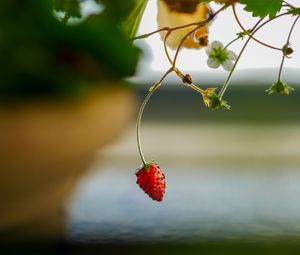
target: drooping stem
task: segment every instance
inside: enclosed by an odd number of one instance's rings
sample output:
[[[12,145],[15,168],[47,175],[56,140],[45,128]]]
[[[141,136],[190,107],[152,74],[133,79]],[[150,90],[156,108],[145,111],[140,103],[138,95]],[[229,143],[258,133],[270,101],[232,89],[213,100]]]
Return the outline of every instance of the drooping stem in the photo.
[[[286,6],[293,8],[294,8],[296,7],[286,1],[282,1],[284,2]]]
[[[162,77],[156,84],[151,87],[139,110],[136,127],[137,142],[139,154],[141,159],[144,166],[148,163],[147,162],[144,156],[141,143],[141,137],[140,132],[141,126],[141,122],[144,110],[149,100],[155,91],[160,87],[162,82],[167,76],[167,75],[173,71],[173,70],[172,66]]]
[[[221,100],[229,84],[231,78],[239,60],[242,54],[246,48],[252,37],[252,35],[256,32],[254,30],[259,24],[263,19],[260,19],[254,26],[252,31],[253,31],[253,33],[249,36],[247,40],[243,46],[233,66],[233,67],[230,72],[218,96]]]
[[[183,29],[192,26],[198,26],[202,24],[203,22],[206,23],[210,21],[217,15],[222,11],[228,7],[226,4],[219,9],[219,10],[212,14],[206,19],[201,21],[194,22],[187,24],[175,27],[166,27],[156,30],[152,32],[140,35],[130,39],[130,41],[141,39],[144,39],[154,34],[165,31],[167,32],[171,32],[177,30]]]
[[[144,156],[141,144],[140,134],[141,120],[145,107],[153,93],[154,93],[156,89],[153,89],[151,92],[150,90],[143,102],[140,108],[137,119],[137,126],[136,130],[137,136],[137,141],[139,154],[141,158],[143,165],[146,165],[146,160]]]
[[[176,51],[174,58],[172,62],[172,66],[174,70],[178,77],[182,79],[184,75],[182,73],[176,66],[176,62],[179,52],[181,48],[188,36],[189,36],[198,29],[204,25],[201,25],[192,30],[188,33],[182,38],[180,43]],[[185,85],[193,89],[203,95],[205,92],[205,91],[197,86],[191,82],[189,83],[185,83]]]
[[[246,35],[250,36],[251,34],[250,32],[246,30],[244,26],[242,24],[238,16],[234,5],[232,5],[232,8],[235,19],[237,23]],[[252,35],[252,39],[258,43],[264,46],[272,49],[281,51],[281,48],[273,46],[264,42],[263,42],[255,37],[253,36]]]
[[[225,5],[217,11],[208,18],[202,21],[200,21],[198,22],[198,26],[190,31],[186,34],[184,36],[181,40],[180,43],[177,48],[175,54],[173,61],[172,62],[168,53],[166,44],[167,40],[168,34],[165,36],[164,45],[166,54],[169,61],[171,63],[174,70],[178,77],[182,79],[184,76],[180,70],[176,67],[176,63],[179,53],[179,52],[187,38],[197,30],[205,25],[217,15],[228,7],[229,6]],[[191,82],[184,84],[187,86],[202,94],[202,95],[205,94],[205,91],[197,86]]]
[[[164,37],[164,50],[168,60],[173,67],[173,69],[180,78],[182,78],[183,74],[175,67],[177,56],[181,47],[188,36],[194,31],[203,26],[212,20],[217,15],[228,7],[229,6],[225,4],[218,10],[207,18],[203,20],[175,27],[172,28],[166,27],[159,29],[150,33],[144,34],[131,39],[132,40],[147,38],[148,37],[159,32],[165,31],[167,32],[165,36]],[[189,27],[192,26],[196,26],[196,28],[192,29],[192,31],[187,34],[182,38],[181,43],[177,49],[175,56],[175,61],[172,61],[172,60],[168,51],[167,46],[167,42],[168,38],[173,31],[179,30],[185,28]]]
[[[236,38],[231,41],[225,46],[223,50],[226,50],[229,46],[241,38],[238,37]]]
[[[200,28],[204,26],[209,22],[216,16],[221,12],[227,8],[229,6],[225,4],[218,10],[214,13],[210,15],[207,19],[197,22],[197,26],[186,34],[184,36],[181,40],[179,45],[177,48],[173,61],[171,61],[171,63],[174,69],[176,69],[176,62],[179,52],[185,41],[188,37],[189,36],[193,33]]]
[[[147,164],[142,148],[140,131],[141,127],[141,121],[144,110],[148,102],[155,91],[160,87],[162,82],[166,77],[171,72],[175,71],[177,75],[182,79],[183,75],[175,66],[177,56],[179,51],[185,40],[192,32],[197,30],[200,27],[204,25],[211,20],[220,12],[228,7],[226,4],[215,13],[211,15],[206,19],[201,21],[188,24],[172,28],[166,27],[147,34],[142,35],[134,38],[131,40],[141,39],[162,31],[167,31],[164,40],[164,47],[165,53],[169,61],[172,66],[162,77],[159,82],[158,82],[152,87],[150,89],[140,108],[137,119],[137,123],[136,130],[138,149],[143,165]],[[167,45],[167,40],[172,31],[185,28],[191,26],[195,26],[197,27],[182,38],[181,43],[177,50],[175,57],[173,62],[168,52]],[[192,83],[187,85],[202,94],[205,92]]]
[[[230,80],[237,65],[240,59],[240,58],[248,44],[253,37],[254,34],[268,23],[272,21],[285,15],[290,14],[287,12],[280,14],[266,21],[260,25],[258,24],[264,19],[262,18],[260,19],[251,30],[252,32],[249,36],[247,40],[241,50],[236,61],[233,66],[233,67],[230,72],[230,73],[225,82],[218,96],[219,96],[221,100],[229,84]]]
[[[173,60],[171,64],[172,64],[173,68],[175,68],[178,55],[181,48],[188,37],[189,36],[192,34],[201,27],[205,26],[204,25],[201,25],[197,26],[197,27],[193,29],[184,36],[181,40],[179,46],[178,46]]]
[[[152,32],[140,35],[136,37],[130,39],[131,41],[140,39],[144,39],[154,34],[165,31],[167,32],[181,29],[191,26],[195,26],[198,25],[198,22],[192,22],[194,23],[190,23],[185,25],[169,28],[171,27],[166,27],[156,30]]]
[[[241,38],[239,37],[238,37],[234,39],[227,44],[221,51],[218,55],[220,56],[224,51],[226,51],[229,46]]]
[[[288,47],[292,33],[296,24],[299,19],[300,16],[297,16],[297,17],[293,23],[289,32],[285,46]],[[279,70],[278,79],[278,83],[281,79],[281,78],[283,67],[286,57],[286,53],[283,49],[283,53],[281,62]]]
[[[219,9],[214,13],[210,14],[211,15],[207,18],[203,20],[193,24],[194,25],[196,25],[196,27],[183,36],[176,50],[175,55],[173,61],[172,61],[167,48],[167,40],[172,31],[176,30],[177,28],[168,31],[164,39],[164,48],[168,61],[169,61],[178,77],[181,79],[184,77],[183,73],[176,67],[176,63],[179,53],[180,50],[187,38],[193,33],[200,28],[204,26],[209,22],[216,16],[221,12],[227,8],[229,6],[226,4]],[[191,82],[189,83],[185,83],[185,85],[204,95],[205,91],[197,86]]]
[[[170,34],[171,34],[171,30],[170,32],[169,30],[165,36],[164,41],[164,47],[165,55],[166,55],[168,60],[170,63],[171,65],[172,63],[172,61],[170,55],[168,51],[167,44],[167,40]]]

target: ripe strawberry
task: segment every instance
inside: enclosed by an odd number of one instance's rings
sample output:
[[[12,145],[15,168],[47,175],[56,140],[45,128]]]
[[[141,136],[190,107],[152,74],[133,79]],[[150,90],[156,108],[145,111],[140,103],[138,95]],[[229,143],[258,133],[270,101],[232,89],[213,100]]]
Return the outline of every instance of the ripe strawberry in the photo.
[[[149,195],[150,198],[157,201],[162,201],[163,197],[165,193],[166,184],[165,183],[165,176],[163,172],[161,171],[159,166],[154,163],[149,163],[136,172],[137,180],[136,184],[137,183],[144,192]]]

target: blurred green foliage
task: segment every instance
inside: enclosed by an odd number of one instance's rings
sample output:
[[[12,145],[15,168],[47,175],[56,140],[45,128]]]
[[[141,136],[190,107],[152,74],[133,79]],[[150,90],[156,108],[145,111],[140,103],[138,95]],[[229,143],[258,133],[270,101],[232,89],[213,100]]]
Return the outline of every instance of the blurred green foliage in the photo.
[[[79,93],[91,86],[102,84],[104,80],[121,79],[134,74],[139,55],[139,50],[130,45],[129,36],[121,31],[122,24],[134,9],[136,2],[132,0],[117,0],[113,1],[105,0],[93,0],[103,6],[103,11],[98,14],[92,15],[73,24],[66,23],[70,17],[81,18],[81,3],[85,0],[45,0],[41,1],[31,0],[11,0],[9,1],[0,1],[0,70],[1,74],[0,85],[0,100],[37,96],[67,95]],[[55,11],[61,12],[64,16],[62,20],[55,15]],[[126,30],[131,31],[130,27]]]
[[[53,6],[55,11],[61,11],[65,13],[66,13],[66,17],[75,17],[80,18],[82,17],[81,13],[80,2],[77,0],[53,0]]]
[[[145,9],[148,2],[148,0],[135,0],[134,3],[135,3],[134,6],[130,12],[130,14],[122,21],[121,26],[122,31],[129,37],[127,38],[131,38],[135,37],[138,27]]]

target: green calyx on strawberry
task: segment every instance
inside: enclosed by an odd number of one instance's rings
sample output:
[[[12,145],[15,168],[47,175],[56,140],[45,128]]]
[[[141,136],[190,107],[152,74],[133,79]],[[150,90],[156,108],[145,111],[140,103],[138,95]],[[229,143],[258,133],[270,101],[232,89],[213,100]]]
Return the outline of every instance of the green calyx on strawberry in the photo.
[[[144,165],[144,166],[137,170],[136,174],[137,178],[137,182],[136,182],[145,193],[151,198],[156,201],[162,201],[165,193],[166,184],[165,181],[165,176],[158,165],[153,162],[151,162]]]

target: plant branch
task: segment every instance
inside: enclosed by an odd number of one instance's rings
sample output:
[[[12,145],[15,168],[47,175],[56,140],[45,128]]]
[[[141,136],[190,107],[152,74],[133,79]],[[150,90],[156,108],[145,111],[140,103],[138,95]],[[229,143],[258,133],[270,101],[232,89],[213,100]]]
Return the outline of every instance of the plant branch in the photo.
[[[286,1],[282,1],[286,4],[286,6],[293,8],[297,8],[296,7]]]
[[[257,30],[254,30],[259,24],[263,19],[262,17],[254,26],[252,29],[253,32],[252,33],[248,38],[244,45],[243,46],[238,56],[236,61],[235,61],[234,65],[229,74],[226,81],[225,82],[218,96],[221,100],[229,84],[231,78],[239,60],[246,47],[250,41],[253,35]]]
[[[153,94],[161,85],[161,84],[163,81],[167,76],[167,75],[173,71],[173,70],[172,66],[162,77],[158,82],[149,89],[149,91],[140,108],[137,119],[136,132],[137,138],[137,142],[139,154],[141,158],[143,165],[145,166],[147,163],[142,150],[140,135],[141,121],[144,110],[149,100]]]
[[[210,21],[217,15],[228,7],[228,5],[223,5],[219,10],[209,16],[207,19],[186,25],[169,29],[168,27],[168,31],[164,39],[164,50],[167,57],[174,70],[178,77],[182,79],[184,75],[182,73],[176,66],[176,62],[181,48],[188,37],[198,29],[202,27]],[[175,55],[173,61],[172,61],[167,48],[167,40],[170,34],[175,30],[187,27],[188,26],[192,24],[193,25],[198,25],[193,29],[186,34],[184,36],[181,40],[179,46],[177,47]],[[203,95],[206,92],[192,83],[188,83],[190,84],[185,84]]]
[[[300,16],[297,16],[297,17],[293,23],[291,27],[288,35],[287,40],[285,45],[288,46],[290,43],[290,39],[295,26],[300,17]],[[281,79],[282,72],[284,63],[286,58],[286,52],[283,51],[283,54],[279,70],[278,79],[279,82]]]
[[[242,24],[238,16],[234,5],[232,5],[232,8],[235,19],[238,24],[243,31],[246,35],[250,36],[251,33],[248,32]],[[273,46],[264,42],[263,42],[255,37],[252,36],[252,39],[258,43],[264,46],[272,49],[281,51],[281,48]]]
[[[187,24],[175,27],[167,27],[161,28],[152,32],[140,35],[136,37],[130,39],[132,42],[132,40],[143,39],[148,37],[154,34],[165,31],[167,32],[171,32],[177,30],[185,28],[192,26],[200,26],[204,23],[208,23],[210,21],[222,11],[226,9],[229,6],[225,4],[218,10],[214,13],[210,15],[207,19],[200,21],[194,22]]]
[[[241,56],[245,49],[248,44],[253,37],[254,34],[268,23],[276,19],[289,14],[289,12],[285,12],[285,13],[280,14],[266,21],[260,25],[259,24],[263,19],[263,18],[258,21],[255,25],[251,31],[253,31],[252,32],[242,48],[234,65],[232,69],[219,94],[221,100],[228,86],[233,73],[239,61]]]

